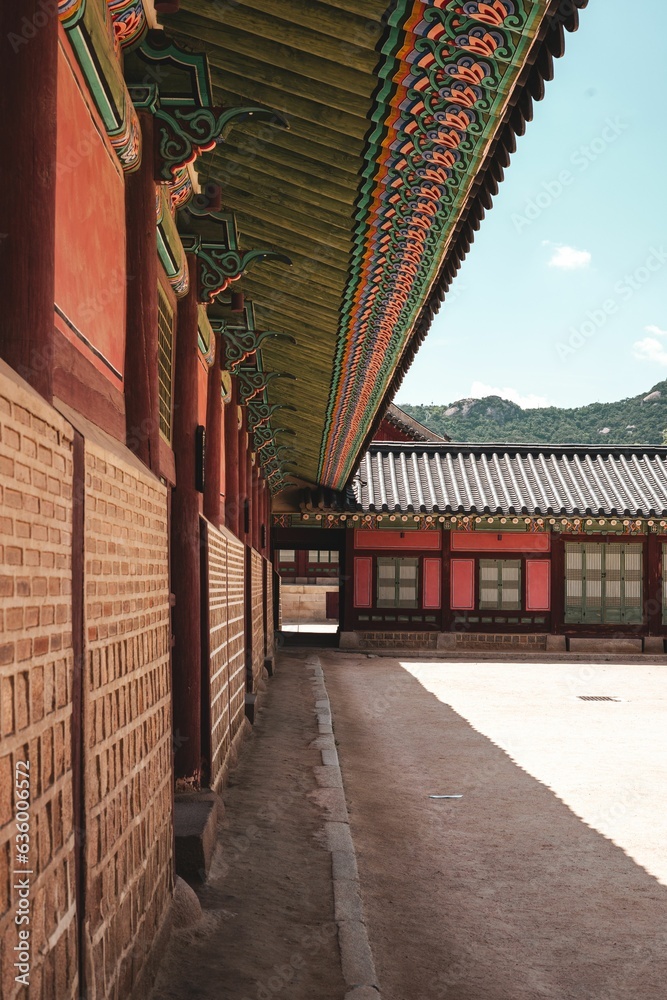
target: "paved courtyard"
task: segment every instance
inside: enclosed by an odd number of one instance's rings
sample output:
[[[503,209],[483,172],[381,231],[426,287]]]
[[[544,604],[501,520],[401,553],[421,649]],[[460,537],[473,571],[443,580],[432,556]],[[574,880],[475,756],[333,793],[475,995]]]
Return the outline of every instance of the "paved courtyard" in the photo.
[[[361,1000],[380,999],[375,989],[351,990],[369,940],[382,1000],[663,1000],[667,976],[667,665],[662,663],[504,662],[415,662],[321,649],[283,650],[254,729],[224,794],[226,809],[210,880],[200,891],[205,916],[197,926],[174,935],[152,1000]],[[348,912],[335,893],[326,830],[348,823],[357,857],[364,929],[349,885]],[[333,717],[333,735],[328,735],[327,703],[314,685],[321,664]],[[335,778],[336,751],[342,774],[347,810]]]
[[[358,862],[370,939],[384,1000],[447,998],[451,1000],[566,1000],[657,1000],[665,995],[667,964],[667,667],[659,663],[533,663],[415,662],[321,651]],[[613,701],[583,701],[580,696],[617,698]],[[434,799],[430,795],[456,795],[462,798]]]

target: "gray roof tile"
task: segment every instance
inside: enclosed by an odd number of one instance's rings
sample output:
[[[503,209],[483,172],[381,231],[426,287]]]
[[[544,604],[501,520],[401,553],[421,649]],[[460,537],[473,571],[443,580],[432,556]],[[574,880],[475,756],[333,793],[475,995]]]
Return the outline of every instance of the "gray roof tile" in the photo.
[[[416,511],[450,513],[533,514],[657,517],[667,516],[667,448],[636,447],[468,445],[420,443],[413,448],[403,443],[374,442],[363,459],[352,485],[358,511]]]

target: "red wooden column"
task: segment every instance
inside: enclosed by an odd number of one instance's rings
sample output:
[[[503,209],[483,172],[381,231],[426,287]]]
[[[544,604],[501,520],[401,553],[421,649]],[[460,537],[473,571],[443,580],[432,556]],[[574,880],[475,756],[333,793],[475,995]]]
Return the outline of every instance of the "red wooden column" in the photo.
[[[219,528],[221,523],[221,481],[222,451],[224,443],[224,436],[222,430],[223,413],[221,387],[221,347],[220,338],[214,334],[215,339],[213,364],[209,370],[208,379],[206,422],[206,458],[205,475],[204,514],[211,523]]]
[[[142,111],[139,115],[142,134],[142,161],[139,170],[126,176],[127,302],[126,311],[125,386],[126,429],[128,446],[154,473],[159,471],[158,325],[158,266],[156,212],[156,187],[154,177],[153,116]]]
[[[220,525],[226,525],[227,479],[227,475],[226,468],[227,464],[226,445],[226,427],[228,404],[223,404],[221,409],[220,422],[221,429],[220,434],[220,478],[219,483],[220,505]]]
[[[172,494],[171,519],[171,584],[175,599],[173,622],[175,641],[172,653],[175,776],[199,779],[201,764],[201,620],[199,494],[195,487],[195,444],[198,421],[197,398],[198,346],[197,260],[188,254],[190,285],[189,294],[179,302],[175,351],[173,448],[176,468],[176,485]]]
[[[262,512],[262,524],[260,527],[260,537],[261,551],[263,556],[268,559],[269,553],[269,537],[270,523],[269,494],[266,480],[262,478],[260,481],[260,495],[261,497],[260,508]],[[262,532],[262,525],[264,526],[264,532]]]
[[[253,472],[251,452],[251,438],[250,434],[247,430],[247,409],[245,409],[245,415],[244,424],[246,428],[246,495],[248,511],[247,520],[246,545],[253,546],[253,521],[254,515],[253,492]]]
[[[257,466],[255,464],[252,469],[252,545],[259,552],[261,547],[260,538],[260,533],[261,515],[259,503],[259,497],[260,493],[259,486],[259,474]]]
[[[224,430],[225,446],[225,519],[227,525],[233,533],[239,536],[239,451],[238,408],[238,381],[234,375],[231,380],[231,399],[224,409],[225,426]]]
[[[247,543],[248,535],[246,528],[249,514],[248,491],[248,467],[249,459],[247,425],[247,410],[245,406],[241,406],[242,413],[238,435],[238,469],[239,483],[238,487],[239,509],[239,526],[238,535],[241,541]]]
[[[58,24],[56,5],[45,5],[39,0],[0,3],[0,38],[3,44],[0,59],[0,131],[4,137],[7,174],[0,203],[0,299],[2,314],[0,325],[0,356],[48,400],[52,399],[55,269]],[[9,171],[9,156],[16,169]]]
[[[646,618],[649,635],[661,635],[664,631],[662,620],[662,577],[661,572],[662,550],[662,540],[656,535],[650,534],[647,539],[646,556],[646,573],[647,585],[645,601]]]
[[[552,533],[551,580],[551,632],[556,634],[565,632],[565,541],[562,535]]]

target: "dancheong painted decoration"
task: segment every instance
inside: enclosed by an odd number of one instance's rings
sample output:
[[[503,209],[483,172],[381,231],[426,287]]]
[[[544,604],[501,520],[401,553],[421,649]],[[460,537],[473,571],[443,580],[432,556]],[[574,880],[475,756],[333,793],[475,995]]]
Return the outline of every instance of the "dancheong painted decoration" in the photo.
[[[391,402],[453,280],[491,203],[533,108],[565,47],[565,33],[576,29],[585,0],[413,0],[303,3],[299,0],[218,5],[196,0],[181,0],[159,15],[175,51],[194,53],[206,47],[214,105],[226,108],[270,108],[276,117],[249,127],[242,121],[195,162],[200,184],[219,184],[224,211],[234,212],[243,252],[259,246],[290,257],[294,265],[288,274],[275,258],[243,273],[243,293],[256,304],[259,329],[283,331],[299,344],[268,339],[262,344],[266,370],[293,372],[299,381],[273,379],[267,391],[269,404],[282,404],[281,421],[296,438],[296,457],[291,470],[295,482],[342,490]],[[131,54],[147,51],[151,36]]]
[[[343,300],[337,357],[322,448],[319,480],[332,485],[346,479],[367,427],[365,416],[379,406],[432,284],[439,271],[480,168],[489,151],[508,106],[508,101],[545,13],[547,3],[522,0],[496,0],[489,2],[400,2],[391,17],[391,30],[382,49],[381,80],[372,117],[375,123],[367,143],[350,276]],[[355,437],[349,433],[351,427],[359,428]]]

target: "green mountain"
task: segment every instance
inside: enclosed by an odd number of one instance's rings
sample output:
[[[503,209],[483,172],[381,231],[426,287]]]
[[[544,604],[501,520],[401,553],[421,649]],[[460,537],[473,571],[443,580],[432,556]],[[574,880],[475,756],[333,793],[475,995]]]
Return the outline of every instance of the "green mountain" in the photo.
[[[401,409],[437,433],[449,436],[455,442],[583,444],[629,445],[633,444],[660,445],[667,427],[667,379],[655,384],[648,393],[611,403],[595,403],[572,409],[553,407],[537,409],[523,409],[516,404],[496,396],[489,396],[482,399],[461,399],[447,406],[401,405]]]

